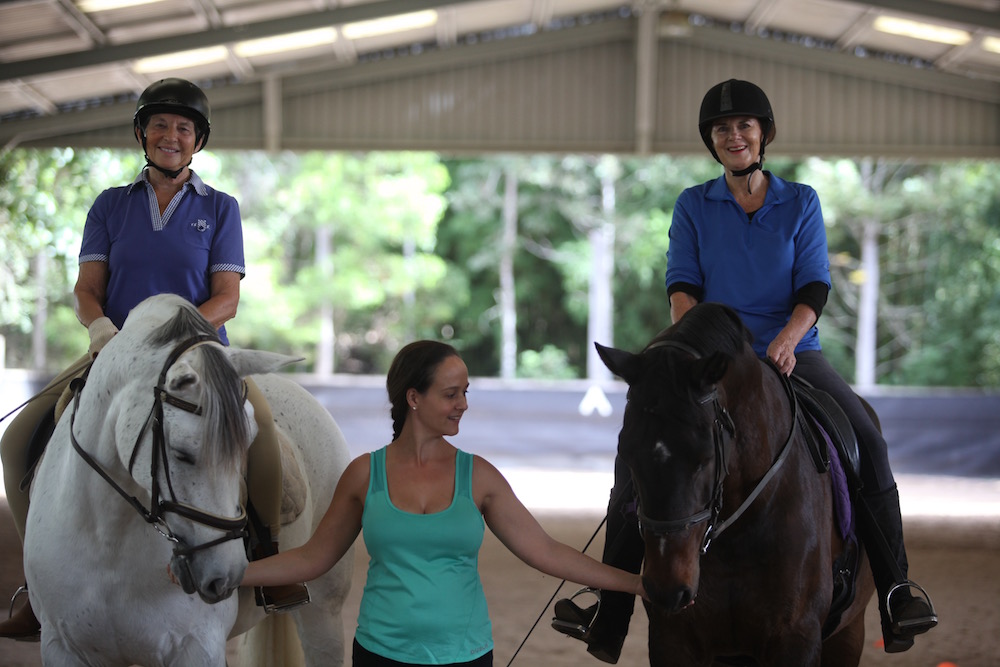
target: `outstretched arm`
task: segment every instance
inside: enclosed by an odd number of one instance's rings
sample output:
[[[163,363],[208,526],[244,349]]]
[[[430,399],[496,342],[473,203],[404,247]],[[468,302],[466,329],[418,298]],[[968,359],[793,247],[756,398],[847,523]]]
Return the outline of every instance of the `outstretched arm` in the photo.
[[[330,504],[316,531],[304,545],[261,560],[251,562],[245,572],[241,586],[276,586],[313,580],[330,570],[344,555],[354,542],[360,532],[364,501],[369,481],[369,456],[365,454],[357,458],[349,464],[339,481]]]
[[[636,594],[646,597],[640,576],[602,563],[549,536],[516,496],[505,478],[492,464],[477,456],[474,463],[473,482],[474,494],[486,521],[492,531],[513,554],[530,566],[546,574],[587,586]]]

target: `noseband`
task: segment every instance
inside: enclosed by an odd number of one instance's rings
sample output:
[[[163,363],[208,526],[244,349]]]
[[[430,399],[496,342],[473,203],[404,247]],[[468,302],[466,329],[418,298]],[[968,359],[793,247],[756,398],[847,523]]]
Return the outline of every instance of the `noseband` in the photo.
[[[744,513],[778,471],[787,456],[795,431],[797,420],[798,405],[787,377],[770,364],[771,368],[779,375],[793,410],[790,431],[780,453],[764,476],[736,511],[722,522],[718,522],[722,510],[724,482],[728,474],[728,463],[736,430],[734,422],[726,409],[719,401],[718,390],[714,387],[696,402],[701,405],[711,402],[714,410],[713,441],[716,469],[716,475],[711,499],[705,508],[685,518],[672,520],[659,520],[648,517],[639,503],[637,511],[640,528],[647,532],[661,536],[684,531],[700,523],[709,521],[701,547],[701,554],[706,553],[713,539],[717,537]],[[675,348],[700,360],[701,354],[689,345],[674,340],[665,340],[651,343],[643,352],[661,348]],[[645,412],[660,416],[656,408],[644,408]]]
[[[175,544],[174,555],[183,559],[198,551],[207,549],[230,540],[243,538],[246,534],[247,514],[241,505],[239,517],[231,518],[209,513],[177,500],[172,484],[163,427],[163,403],[168,404],[196,415],[202,415],[201,407],[170,394],[165,387],[167,372],[182,354],[195,347],[210,342],[218,342],[218,338],[208,334],[200,334],[184,341],[174,348],[164,364],[154,391],[154,404],[136,439],[129,464],[131,474],[145,430],[152,424],[153,440],[150,459],[151,489],[150,509],[146,508],[139,499],[128,494],[93,457],[81,447],[74,434],[75,418],[84,384],[83,378],[75,379],[71,385],[74,395],[74,403],[70,421],[70,439],[74,449],[88,465],[92,468],[148,522],[162,535]],[[172,513],[199,524],[224,531],[222,537],[190,548],[175,536],[165,520],[166,513]],[[162,466],[170,499],[161,498],[159,475]],[[246,399],[246,386],[244,382],[244,402]]]

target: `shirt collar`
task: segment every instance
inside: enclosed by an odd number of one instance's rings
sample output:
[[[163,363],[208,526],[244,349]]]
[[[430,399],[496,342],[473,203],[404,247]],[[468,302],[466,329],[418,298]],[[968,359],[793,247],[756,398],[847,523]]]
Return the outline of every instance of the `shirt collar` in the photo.
[[[787,182],[768,171],[763,171],[764,175],[769,178],[768,190],[766,196],[765,203],[775,203],[783,201],[786,197],[789,190]],[[708,199],[721,200],[726,200],[731,199],[731,195],[728,189],[724,175],[717,178],[709,187],[707,194]]]
[[[194,170],[189,169],[190,176],[188,180],[183,184],[182,188],[187,188],[189,185],[198,195],[207,196],[207,187],[204,182],[197,174]],[[126,194],[131,194],[136,188],[149,183],[148,176],[148,166],[139,173],[135,179],[126,189]]]

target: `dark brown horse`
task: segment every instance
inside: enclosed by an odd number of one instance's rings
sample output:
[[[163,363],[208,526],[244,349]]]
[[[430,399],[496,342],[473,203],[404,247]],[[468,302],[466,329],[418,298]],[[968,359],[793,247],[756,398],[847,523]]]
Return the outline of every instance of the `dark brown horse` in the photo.
[[[650,666],[758,665],[762,667],[857,666],[864,643],[864,611],[874,588],[863,552],[858,560],[860,575],[853,604],[823,634],[832,604],[834,562],[846,546],[835,524],[830,475],[819,473],[797,424],[795,403],[787,379],[753,353],[749,334],[735,312],[722,305],[699,304],[637,354],[597,345],[606,366],[629,384],[629,396],[619,440],[619,455],[630,468],[637,494],[639,522],[645,543],[644,585],[652,602],[647,602]]]

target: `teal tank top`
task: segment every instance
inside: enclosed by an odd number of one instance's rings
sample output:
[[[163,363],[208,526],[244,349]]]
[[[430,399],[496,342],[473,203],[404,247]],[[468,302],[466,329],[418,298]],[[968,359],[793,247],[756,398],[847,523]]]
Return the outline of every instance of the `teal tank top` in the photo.
[[[396,509],[388,496],[384,448],[370,454],[370,479],[362,518],[363,538],[370,557],[367,579],[361,602],[356,639],[362,647],[381,656],[404,663],[434,665],[471,661],[493,650],[492,630],[478,568],[478,557],[484,534],[484,519],[473,499],[471,486],[473,457],[464,451],[457,451],[455,489],[451,505],[441,513],[415,514]]]

